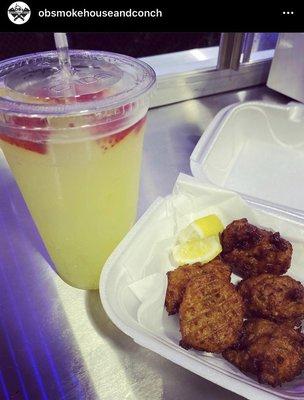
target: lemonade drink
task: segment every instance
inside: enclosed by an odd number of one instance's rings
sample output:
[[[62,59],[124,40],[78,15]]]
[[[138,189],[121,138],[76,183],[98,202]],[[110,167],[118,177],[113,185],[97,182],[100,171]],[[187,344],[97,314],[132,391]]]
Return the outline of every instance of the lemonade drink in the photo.
[[[76,100],[58,97],[38,96],[14,90],[5,95],[11,102],[17,113],[7,109],[3,110],[0,125],[0,145],[46,246],[60,276],[68,283],[76,287],[87,289],[97,289],[101,268],[108,256],[130,228],[134,222],[136,214],[142,147],[148,105],[146,93],[154,81],[154,73],[146,66],[126,57],[114,55],[112,61],[108,53],[108,64],[118,59],[121,63],[116,63],[123,72],[126,61],[138,67],[135,73],[129,69],[126,77],[109,86],[104,90],[89,94],[79,95]],[[143,71],[141,93],[132,96],[132,90],[139,92],[138,71]],[[126,79],[131,87],[125,97]],[[23,110],[18,109],[17,102],[23,104]],[[74,52],[75,57],[81,57],[81,52]],[[131,72],[136,75],[136,84],[132,78]],[[28,108],[24,109],[26,99]],[[107,67],[108,75],[111,68]]]

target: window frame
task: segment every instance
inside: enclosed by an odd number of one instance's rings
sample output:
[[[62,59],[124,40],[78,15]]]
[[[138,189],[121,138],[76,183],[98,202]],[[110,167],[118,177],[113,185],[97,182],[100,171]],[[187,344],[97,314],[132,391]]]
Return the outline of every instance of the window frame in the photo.
[[[244,53],[243,43],[246,43],[246,37],[245,33],[222,33],[220,45],[209,48],[196,49],[141,58],[144,61],[151,65],[155,70],[157,77],[157,86],[151,100],[151,106],[155,107],[214,94],[235,90],[266,83],[272,60],[274,49],[259,51],[252,53],[249,62],[248,49],[246,55],[245,62],[241,62],[243,51]]]

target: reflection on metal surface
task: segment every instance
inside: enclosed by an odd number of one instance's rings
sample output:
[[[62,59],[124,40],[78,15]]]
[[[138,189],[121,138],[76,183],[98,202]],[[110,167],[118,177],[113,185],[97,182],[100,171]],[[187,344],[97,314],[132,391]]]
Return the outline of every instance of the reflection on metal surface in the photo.
[[[87,292],[73,288],[64,283],[56,274],[21,196],[3,158],[0,158],[0,309],[0,400],[119,400],[123,399],[134,400],[168,400],[197,399],[236,400],[240,397],[216,386],[147,350],[139,346],[115,327],[107,317],[100,302],[98,292]],[[189,157],[200,136],[214,115],[224,106],[242,100],[264,99],[287,103],[287,99],[264,88],[255,88],[181,103],[152,110],[149,116],[148,130],[145,139],[139,209],[139,216],[156,197],[170,192],[179,172],[190,173]]]
[[[203,50],[204,49],[192,49],[194,50],[190,50],[191,54],[198,60],[200,61],[208,59],[207,58],[207,56]]]
[[[1,168],[0,180],[1,188],[0,211],[1,251],[0,255],[1,305],[1,327],[0,331],[1,339],[1,371],[6,390],[13,399],[48,399],[75,398],[73,392],[84,393],[89,391],[93,394],[89,376],[85,380],[79,381],[76,374],[83,368],[83,362],[67,323],[61,303],[58,298],[55,282],[59,279],[43,256],[47,255],[19,192],[9,172],[5,168]]]
[[[152,106],[154,107],[209,95],[231,91],[256,85],[264,84],[267,79],[270,67],[271,61],[268,57],[268,50],[267,53],[267,59],[257,59],[256,62],[242,64],[237,71],[233,69],[211,70],[213,69],[197,69],[186,72],[179,72],[181,73],[158,76],[158,82],[156,90],[152,98]]]

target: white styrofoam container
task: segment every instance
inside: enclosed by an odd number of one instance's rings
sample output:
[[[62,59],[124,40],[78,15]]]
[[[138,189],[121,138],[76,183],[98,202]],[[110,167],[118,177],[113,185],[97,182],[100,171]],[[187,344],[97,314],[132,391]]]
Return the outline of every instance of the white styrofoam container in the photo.
[[[216,185],[240,193],[243,198],[256,204],[286,211],[296,215],[304,213],[304,189],[302,191],[304,171],[304,105],[293,102],[286,106],[277,105],[260,102],[245,102],[226,107],[217,114],[202,136],[190,157],[190,163],[192,174],[200,181],[209,181]]]
[[[298,32],[294,33],[290,32],[285,33],[280,33],[269,73],[267,82],[267,86],[274,90],[303,103],[304,101],[304,78],[303,74],[304,64],[304,59],[302,55],[304,46],[304,32]]]
[[[304,192],[302,183],[304,174],[304,106],[296,104],[280,106],[258,102],[248,102],[229,106],[219,112],[202,136],[191,156],[191,170],[196,181],[205,182],[214,187],[221,187],[228,191],[237,192],[253,207],[282,219],[294,221],[304,227]],[[170,195],[166,198],[158,198],[143,215],[110,256],[103,269],[100,282],[100,296],[105,310],[115,325],[141,345],[153,351],[195,373],[219,385],[250,399],[304,399],[304,382],[302,378],[294,384],[273,389],[265,385],[261,385],[241,373],[234,367],[227,367],[227,362],[219,357],[197,357],[194,353],[180,348],[178,344],[161,337],[158,333],[144,329],[136,320],[137,300],[130,295],[120,297],[119,293],[126,292],[134,277],[127,270],[120,267],[127,259],[135,241],[142,237],[141,248],[134,246],[142,253],[154,244],[144,238],[149,227],[166,206]],[[135,267],[140,269],[140,264]]]

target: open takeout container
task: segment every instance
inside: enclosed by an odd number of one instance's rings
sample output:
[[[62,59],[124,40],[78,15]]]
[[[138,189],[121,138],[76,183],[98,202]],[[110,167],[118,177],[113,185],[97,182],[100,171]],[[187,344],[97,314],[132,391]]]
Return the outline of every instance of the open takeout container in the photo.
[[[163,305],[167,282],[166,271],[175,268],[170,264],[169,252],[175,242],[177,232],[194,219],[210,213],[217,213],[226,225],[234,219],[246,217],[254,224],[277,231],[292,242],[294,248],[292,266],[288,271],[289,275],[304,282],[304,268],[301,264],[304,259],[304,193],[302,182],[304,171],[304,106],[296,103],[285,106],[281,106],[259,102],[247,102],[227,107],[218,113],[204,133],[192,153],[190,160],[193,177],[181,174],[177,180],[172,194],[164,198],[159,197],[138,221],[108,259],[103,269],[100,282],[100,295],[105,310],[115,325],[141,345],[201,376],[221,386],[250,399],[304,399],[304,374],[278,388],[258,384],[254,379],[243,374],[219,355],[184,349],[179,346],[180,333],[177,316],[168,316]],[[239,278],[234,275],[232,281],[236,282]]]

